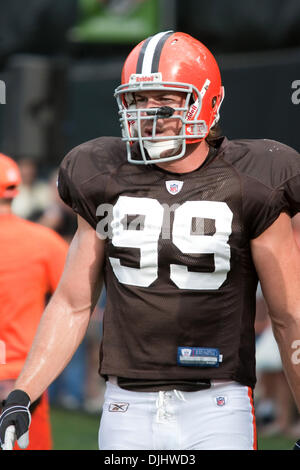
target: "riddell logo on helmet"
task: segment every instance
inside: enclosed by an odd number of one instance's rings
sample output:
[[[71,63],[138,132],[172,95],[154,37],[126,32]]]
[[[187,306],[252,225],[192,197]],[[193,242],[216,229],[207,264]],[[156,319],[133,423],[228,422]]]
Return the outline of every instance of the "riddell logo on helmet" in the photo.
[[[196,113],[198,108],[198,99],[190,108],[188,114],[187,113],[187,118],[188,120],[192,120]]]
[[[161,81],[161,73],[152,73],[147,75],[139,74],[132,74],[130,77],[130,83],[145,83],[150,82],[150,83],[154,82]]]
[[[153,82],[154,81],[154,77],[152,76],[143,76],[141,77],[136,77],[136,82],[149,82],[149,81]]]

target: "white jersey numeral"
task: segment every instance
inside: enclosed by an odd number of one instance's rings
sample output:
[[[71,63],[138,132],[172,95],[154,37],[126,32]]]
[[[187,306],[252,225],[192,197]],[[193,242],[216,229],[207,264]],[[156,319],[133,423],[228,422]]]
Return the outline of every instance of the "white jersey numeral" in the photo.
[[[172,236],[172,243],[184,254],[214,254],[214,272],[195,272],[189,271],[187,266],[176,264],[170,264],[170,278],[179,289],[205,290],[215,290],[221,287],[225,280],[230,269],[230,248],[228,240],[232,230],[232,223],[233,213],[225,202],[214,201],[187,201],[175,209]],[[158,278],[158,241],[163,225],[164,207],[155,199],[120,196],[113,210],[112,231],[112,244],[116,247],[138,248],[140,252],[140,268],[134,268],[122,265],[119,258],[109,257],[114,272],[119,282],[140,287],[148,287]],[[211,219],[215,221],[215,233],[211,235],[204,235],[204,222],[201,232],[194,235],[191,231],[193,218],[202,219]],[[143,217],[143,230],[124,228],[124,222],[129,215],[138,215]]]
[[[143,287],[147,287],[157,279],[158,263],[158,240],[160,235],[163,219],[163,208],[157,200],[146,198],[136,198],[120,196],[116,204],[113,209],[112,234],[112,244],[117,247],[123,247],[136,248],[140,249],[140,268],[135,268],[123,266],[118,258],[109,257],[113,269],[116,276],[121,283]],[[143,230],[129,230],[123,227],[128,215],[138,215],[144,216]]]
[[[177,286],[182,289],[193,289],[197,290],[212,289],[218,289],[224,282],[230,269],[230,247],[227,243],[231,230],[232,220],[233,214],[225,202],[205,201],[187,201],[177,208],[175,212],[173,228],[173,236],[172,240],[182,253],[187,254],[213,254],[215,269],[213,272],[190,272],[186,266],[174,264],[170,264],[170,277]],[[204,223],[202,233],[197,235],[191,234],[192,218],[211,219],[215,220],[215,233],[212,235],[204,235]]]

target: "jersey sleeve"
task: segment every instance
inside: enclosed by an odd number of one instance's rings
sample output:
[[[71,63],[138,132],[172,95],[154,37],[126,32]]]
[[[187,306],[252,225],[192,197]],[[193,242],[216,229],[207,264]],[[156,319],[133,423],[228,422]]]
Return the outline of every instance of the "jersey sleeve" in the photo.
[[[291,217],[300,211],[300,155],[296,150],[280,142],[268,139],[259,139],[255,140],[246,140],[226,141],[226,158],[240,174],[243,182],[243,203],[244,219],[250,235],[253,239],[259,235],[274,222],[281,212],[287,212]]]
[[[74,212],[84,218],[91,226],[95,228],[96,222],[96,210],[88,196],[87,192],[85,191],[86,187],[84,184],[89,177],[90,169],[87,170],[84,160],[86,149],[82,145],[69,152],[62,162],[59,169],[57,186],[60,197]]]
[[[108,137],[101,137],[96,139],[86,142],[76,147],[67,154],[60,165],[58,177],[58,191],[61,198],[76,213],[83,217],[95,230],[101,217],[100,213],[107,201],[106,190],[110,181],[112,181],[114,173],[118,171],[119,166],[125,162],[126,152],[125,145],[120,138]]]
[[[250,239],[256,238],[268,228],[279,216],[283,212],[289,212],[289,205],[286,199],[283,188],[271,188],[265,185],[253,178],[247,177],[244,179],[243,196],[243,207],[244,223],[248,232]]]
[[[105,189],[108,177],[111,171],[112,163],[107,163],[110,161],[109,156],[112,143],[104,138],[99,138],[79,145],[69,152],[63,160],[59,168],[58,179],[58,191],[61,198],[74,212],[82,217],[95,229],[97,225],[97,209],[100,205],[105,203]]]
[[[297,213],[300,212],[300,171],[299,169],[299,173],[285,181],[283,186],[284,188],[284,192],[287,202],[288,202],[289,210],[290,215],[293,216]]]
[[[279,142],[265,139],[262,143],[262,165],[265,161],[265,170],[261,169],[264,176],[264,180],[268,183],[268,178],[270,179],[270,185],[279,191],[283,191],[284,196],[287,203],[287,211],[291,217],[300,211],[300,155],[296,150],[285,144]],[[265,173],[269,173],[268,177]]]

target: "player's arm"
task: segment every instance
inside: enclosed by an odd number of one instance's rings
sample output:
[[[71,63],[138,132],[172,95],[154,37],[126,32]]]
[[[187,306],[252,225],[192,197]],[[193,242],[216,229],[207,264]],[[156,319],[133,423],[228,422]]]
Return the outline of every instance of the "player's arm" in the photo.
[[[31,349],[24,366],[15,384],[15,388],[23,390],[29,395],[31,402],[37,399],[67,365],[84,337],[90,318],[101,290],[102,280],[102,270],[104,246],[104,242],[98,238],[96,232],[84,219],[78,216],[78,229],[70,245],[64,270],[59,284],[44,312]]]
[[[297,406],[300,412],[300,364],[295,359],[295,347],[300,340],[300,251],[295,240],[290,219],[286,214],[282,213],[274,223],[259,236],[251,241],[252,255],[261,284],[262,290],[267,303],[274,333],[281,355],[284,370],[294,396]]]

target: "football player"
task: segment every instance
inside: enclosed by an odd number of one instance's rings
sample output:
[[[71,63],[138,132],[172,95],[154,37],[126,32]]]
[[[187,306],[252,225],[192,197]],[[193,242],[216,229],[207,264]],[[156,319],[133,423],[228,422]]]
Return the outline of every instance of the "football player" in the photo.
[[[0,427],[0,439],[5,442],[5,430],[10,423],[19,435],[28,427],[27,402],[36,399],[68,363],[84,335],[104,278],[107,293],[103,337],[100,352],[100,374],[108,380],[99,433],[99,449],[114,449],[256,449],[256,435],[253,393],[255,383],[255,294],[259,278],[266,299],[285,370],[297,404],[300,410],[300,370],[296,353],[300,335],[300,255],[291,226],[291,218],[300,208],[300,159],[296,151],[278,142],[269,140],[230,140],[218,134],[219,113],[224,94],[219,68],[212,54],[203,44],[185,33],[168,31],[156,34],[137,44],[124,63],[121,85],[115,90],[123,138],[103,137],[79,145],[66,156],[60,167],[58,186],[61,197],[78,215],[78,230],[72,242],[62,279],[45,312],[27,362],[17,381],[16,389],[7,399]],[[21,405],[25,408],[9,415],[12,406]]]

